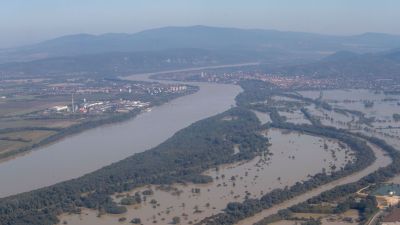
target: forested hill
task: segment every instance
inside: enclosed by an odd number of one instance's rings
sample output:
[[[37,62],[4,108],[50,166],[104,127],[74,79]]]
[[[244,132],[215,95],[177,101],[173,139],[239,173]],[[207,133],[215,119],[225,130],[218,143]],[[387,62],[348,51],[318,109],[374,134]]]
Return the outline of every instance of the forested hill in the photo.
[[[246,29],[200,26],[191,26],[189,27],[166,27],[148,30],[132,34],[124,33],[112,33],[100,35],[81,34],[71,35],[61,37],[28,46],[0,50],[0,62],[24,61],[47,58],[65,56],[73,56],[85,54],[94,54],[110,52],[158,51],[163,50],[181,48],[195,48],[211,50],[243,50],[255,52],[261,52],[295,53],[304,52],[318,54],[322,52],[327,52],[345,50],[360,52],[382,51],[400,46],[400,36],[386,34],[368,33],[351,36],[336,36],[299,32],[295,32],[261,29]]]
[[[374,74],[386,73],[393,74],[398,71],[398,64],[393,63],[397,58],[389,54],[383,57],[375,52],[385,51],[400,47],[400,36],[393,35],[368,33],[354,36],[338,36],[271,30],[226,28],[199,26],[190,27],[169,27],[154,29],[132,34],[114,34],[94,35],[82,34],[65,36],[33,45],[16,48],[0,50],[0,78],[29,78],[41,76],[118,76],[136,73],[148,72],[227,64],[258,62],[280,68],[277,72],[292,74],[315,74],[322,76],[349,74],[353,75],[369,73]],[[316,62],[331,53],[341,51],[340,56]],[[355,53],[349,54],[342,51],[350,51]],[[371,67],[363,67],[366,63]],[[339,58],[346,58],[345,62]],[[297,64],[301,66],[287,66]]]
[[[166,70],[182,69],[186,68],[240,63],[247,62],[253,62],[260,58],[267,56],[265,55],[261,56],[244,51],[233,51],[227,50],[221,51],[198,49],[173,49],[169,50],[140,52],[117,52],[72,56],[49,58],[25,62],[17,62],[0,64],[0,77],[9,78],[58,77],[72,76],[99,77],[112,77],[130,74]]]

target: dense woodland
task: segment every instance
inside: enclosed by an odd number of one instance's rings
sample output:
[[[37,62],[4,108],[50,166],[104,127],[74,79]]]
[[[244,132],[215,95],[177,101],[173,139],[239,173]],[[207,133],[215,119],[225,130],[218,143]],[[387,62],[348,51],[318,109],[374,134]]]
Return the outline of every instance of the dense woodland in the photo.
[[[57,215],[63,212],[79,212],[78,207],[85,207],[109,213],[125,213],[126,208],[113,202],[110,195],[114,193],[131,190],[136,187],[148,184],[169,184],[177,182],[186,182],[203,183],[211,181],[211,177],[200,175],[206,170],[221,164],[252,158],[261,151],[267,151],[267,140],[257,133],[261,127],[257,118],[251,111],[239,108],[233,108],[225,113],[197,122],[179,132],[162,144],[145,152],[136,154],[126,159],[79,178],[38,190],[9,197],[0,200],[0,224],[5,225],[30,224],[50,225],[58,222]],[[234,155],[234,144],[239,144],[241,151]]]

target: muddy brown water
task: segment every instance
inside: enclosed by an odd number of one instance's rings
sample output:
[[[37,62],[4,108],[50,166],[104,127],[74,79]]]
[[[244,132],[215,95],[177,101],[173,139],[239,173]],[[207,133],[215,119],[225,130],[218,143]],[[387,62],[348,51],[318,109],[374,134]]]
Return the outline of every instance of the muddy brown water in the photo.
[[[147,196],[147,202],[128,207],[128,212],[121,215],[103,215],[98,218],[98,211],[84,210],[81,215],[64,215],[60,217],[61,222],[66,221],[71,225],[95,225],[129,224],[130,220],[137,217],[141,219],[142,224],[166,224],[171,222],[173,217],[177,216],[181,217],[181,224],[190,224],[190,222],[197,222],[206,217],[222,211],[230,201],[244,201],[246,194],[253,198],[258,198],[273,189],[293,185],[295,182],[308,179],[308,175],[316,174],[324,168],[330,171],[330,165],[343,166],[346,161],[345,156],[349,153],[348,148],[341,149],[337,141],[309,135],[272,129],[265,134],[271,141],[270,151],[272,155],[261,156],[249,161],[221,166],[218,170],[213,169],[204,173],[214,178],[212,183],[203,185],[187,184],[178,184],[168,187],[172,190],[160,190],[156,185],[139,188],[129,192],[131,196],[136,192],[141,192],[150,188],[155,192],[152,196]],[[200,189],[200,193],[193,193],[192,189]],[[127,218],[125,222],[117,221],[123,217]],[[156,200],[156,204],[150,204],[152,199]],[[324,143],[328,144],[328,149],[324,149]],[[114,196],[117,203],[121,200]],[[347,160],[353,159],[348,154]],[[333,157],[331,150],[336,151]]]
[[[234,98],[241,90],[240,86],[233,85],[200,83],[196,83],[201,89],[196,93],[178,98],[158,107],[154,107],[150,112],[145,112],[130,120],[120,123],[91,129],[28,153],[4,162],[0,163],[0,198],[40,188],[81,176],[123,159],[136,153],[142,152],[156,146],[169,138],[176,132],[199,120],[212,116],[225,111],[235,104]],[[133,80],[147,80],[147,75],[129,77]]]

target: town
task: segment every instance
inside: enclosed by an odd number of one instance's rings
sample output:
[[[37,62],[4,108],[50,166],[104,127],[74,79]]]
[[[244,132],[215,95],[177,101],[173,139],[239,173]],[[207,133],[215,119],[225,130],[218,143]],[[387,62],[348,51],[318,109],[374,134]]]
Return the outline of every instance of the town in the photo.
[[[239,84],[237,83],[244,80],[258,80],[275,85],[277,87],[284,90],[315,90],[338,89],[344,89],[348,88],[357,89],[374,89],[392,93],[397,93],[400,87],[400,79],[395,77],[383,79],[378,77],[365,79],[361,80],[350,77],[342,78],[344,77],[329,77],[325,78],[306,76],[304,75],[292,76],[284,74],[278,74],[263,72],[258,68],[252,68],[244,67],[236,71],[221,69],[213,69],[189,72],[177,72],[163,75],[163,79],[206,82],[225,83]],[[161,76],[154,76],[155,78],[159,78]]]

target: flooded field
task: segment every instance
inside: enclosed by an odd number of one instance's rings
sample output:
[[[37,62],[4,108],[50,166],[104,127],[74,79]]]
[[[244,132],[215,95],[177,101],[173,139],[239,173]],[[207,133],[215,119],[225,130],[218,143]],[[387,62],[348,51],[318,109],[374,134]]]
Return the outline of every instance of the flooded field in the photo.
[[[262,212],[258,213],[253,216],[240,221],[237,225],[243,225],[252,224],[259,221],[265,217],[275,214],[280,210],[285,209],[299,203],[306,201],[306,200],[318,195],[323,192],[331,189],[337,186],[346,184],[357,181],[363,177],[377,170],[382,167],[384,167],[388,165],[392,162],[389,156],[386,155],[384,151],[375,145],[368,143],[368,144],[372,149],[376,157],[377,158],[375,162],[363,170],[361,171],[340,179],[319,187],[312,190],[306,193],[296,197],[290,200],[286,201],[271,208],[263,210]]]
[[[356,100],[354,101],[363,100],[371,100],[373,101],[382,99],[387,98],[399,98],[400,96],[398,95],[394,95],[386,94],[382,93],[384,92],[365,89],[335,89],[335,90],[313,91],[299,91],[298,93],[305,97],[311,98],[315,99],[320,97],[321,96],[323,100],[331,101],[335,101]]]
[[[321,97],[321,99],[327,102],[336,108],[342,108],[344,109],[360,111],[364,113],[366,117],[376,117],[376,120],[383,120],[379,122],[392,122],[392,114],[400,112],[400,95],[393,95],[385,94],[381,92],[377,92],[372,90],[358,89],[352,89],[350,90],[342,90],[314,91],[306,91],[298,92],[305,97],[316,98]]]
[[[295,110],[279,111],[279,115],[283,116],[286,118],[286,122],[295,124],[299,125],[300,124],[311,124],[311,122],[307,119],[306,119],[304,115],[300,110],[301,109],[297,109]]]
[[[314,105],[310,105],[305,108],[314,116],[318,119],[319,119],[322,124],[326,126],[332,126],[338,128],[350,129],[353,128],[358,128],[358,126],[356,123],[357,118],[354,116],[350,114],[345,115],[334,111],[330,111],[320,108],[319,108]]]
[[[301,100],[296,99],[284,96],[273,96],[271,99],[275,101],[279,101],[292,102],[301,102]]]
[[[322,97],[322,99],[326,101],[335,108],[358,111],[363,113],[368,122],[367,124],[359,122],[360,118],[356,115],[348,113],[345,115],[334,111],[330,111],[319,108],[317,108],[313,105],[306,107],[309,111],[320,119],[323,125],[328,125],[352,130],[362,132],[368,135],[372,135],[384,139],[390,144],[397,148],[400,148],[400,121],[395,121],[393,118],[393,114],[400,113],[400,95],[388,95],[383,93],[370,90],[360,89],[352,89],[350,90],[332,90],[320,92],[321,91],[304,91],[299,93],[304,96],[314,98]]]
[[[259,111],[252,111],[254,112],[261,123],[262,124],[269,123],[267,122],[272,122],[272,121],[268,113],[264,113]]]
[[[129,224],[132,219],[140,218],[142,224],[166,224],[172,222],[174,217],[179,217],[181,224],[190,224],[219,212],[226,207],[227,203],[235,201],[242,202],[246,197],[257,198],[273,189],[293,185],[296,181],[306,180],[309,176],[325,170],[329,172],[333,169],[337,169],[353,160],[352,153],[346,145],[341,145],[335,140],[276,129],[272,129],[264,133],[270,140],[271,144],[269,154],[265,154],[250,161],[226,165],[204,172],[213,178],[213,182],[204,185],[186,184],[178,184],[171,186],[148,186],[136,189],[128,193],[114,196],[115,201],[119,202],[128,195],[133,197],[137,192],[141,197],[142,203],[128,206],[128,212],[121,215],[104,215],[98,217],[98,211],[85,210],[79,215],[64,215],[59,219],[73,225],[116,224]],[[150,190],[151,195],[142,195],[145,190]]]

